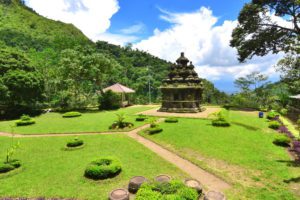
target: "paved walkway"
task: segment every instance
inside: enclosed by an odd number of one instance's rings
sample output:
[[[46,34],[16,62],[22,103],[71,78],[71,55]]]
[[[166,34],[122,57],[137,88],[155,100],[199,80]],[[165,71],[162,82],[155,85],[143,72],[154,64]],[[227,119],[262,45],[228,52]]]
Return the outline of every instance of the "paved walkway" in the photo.
[[[159,156],[178,167],[180,169],[191,176],[193,178],[197,180],[202,184],[209,190],[214,190],[223,192],[227,189],[231,187],[230,185],[221,179],[210,173],[197,166],[189,161],[184,159],[176,154],[149,140],[137,134],[142,130],[147,128],[151,125],[147,124],[128,132],[113,132],[91,133],[85,133],[55,134],[51,134],[29,135],[25,135],[15,134],[14,136],[18,138],[39,137],[62,137],[69,136],[92,135],[96,135],[119,134],[124,134],[135,140],[143,145],[147,148],[154,152]],[[5,133],[1,133],[0,131],[0,136],[4,136],[9,137],[13,134]],[[162,121],[164,119],[160,119],[158,122]]]

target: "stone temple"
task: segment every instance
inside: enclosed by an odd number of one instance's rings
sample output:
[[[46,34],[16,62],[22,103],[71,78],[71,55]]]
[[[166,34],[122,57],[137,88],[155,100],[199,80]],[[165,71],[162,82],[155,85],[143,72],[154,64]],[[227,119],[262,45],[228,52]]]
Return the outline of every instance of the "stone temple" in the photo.
[[[197,73],[195,72],[193,64],[184,56],[184,53],[181,53],[181,56],[177,59],[176,64],[173,64],[170,68],[170,70],[167,78],[163,80],[163,84],[160,88],[162,93],[162,107],[158,110],[161,112],[186,113],[196,113],[202,111],[201,106],[201,101],[203,89],[202,82]]]

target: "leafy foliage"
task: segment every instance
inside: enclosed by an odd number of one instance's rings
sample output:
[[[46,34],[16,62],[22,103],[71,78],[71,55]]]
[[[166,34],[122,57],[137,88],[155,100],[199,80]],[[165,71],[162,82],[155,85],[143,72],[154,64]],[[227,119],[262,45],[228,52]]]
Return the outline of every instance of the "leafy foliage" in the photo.
[[[278,1],[264,0],[253,0],[249,3],[245,4],[238,17],[238,25],[234,30],[232,34],[231,46],[237,48],[240,62],[242,62],[249,58],[251,59],[254,55],[263,56],[269,53],[289,52],[299,48],[297,45],[299,41],[300,30],[299,26],[300,20],[300,5],[299,1],[291,0]],[[271,17],[272,13],[283,20],[290,18],[291,28],[278,23]]]
[[[191,188],[186,187],[182,182],[175,180],[173,180],[169,182],[165,182],[161,183],[157,182],[144,183],[141,187],[137,193],[136,198],[138,200],[148,200],[153,199],[168,200],[174,199],[187,200],[194,200],[198,199],[198,194],[196,190]]]
[[[231,125],[228,121],[228,111],[223,109],[224,110],[222,110],[219,112],[215,114],[216,118],[212,120],[212,125],[218,127],[229,127]]]
[[[272,129],[276,129],[276,130],[282,125],[277,121],[271,121],[268,126],[268,127]]]
[[[93,161],[88,165],[84,173],[87,178],[95,179],[96,180],[101,179],[105,179],[113,177],[119,174],[120,173],[122,168],[119,160],[113,157],[104,157],[106,158],[101,158]]]
[[[281,135],[279,136],[275,139],[274,139],[273,143],[276,145],[281,146],[285,146],[283,147],[289,146],[290,141],[291,142],[290,138],[288,138],[288,137],[284,135]]]
[[[134,126],[134,124],[130,122],[126,122],[124,121],[125,119],[124,114],[116,114],[117,116],[117,121],[116,121],[108,128],[111,129],[119,129],[130,128]]]
[[[178,123],[178,119],[176,118],[168,118],[164,120],[166,121],[164,122],[169,123]]]
[[[112,91],[110,90],[108,90],[99,97],[99,109],[102,110],[115,110],[120,108],[120,96]]]

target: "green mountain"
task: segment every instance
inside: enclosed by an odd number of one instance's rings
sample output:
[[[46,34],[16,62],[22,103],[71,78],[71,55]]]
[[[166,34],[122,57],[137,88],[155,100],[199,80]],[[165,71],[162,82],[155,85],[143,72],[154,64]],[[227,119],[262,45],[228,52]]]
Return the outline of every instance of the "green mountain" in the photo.
[[[23,50],[27,50],[32,48],[37,50],[41,50],[45,48],[50,47],[58,49],[63,49],[72,47],[75,44],[91,44],[92,42],[76,28],[71,24],[67,24],[57,21],[52,20],[42,17],[32,10],[24,5],[21,0],[0,0],[0,37],[1,43],[11,47],[15,47],[19,48]]]
[[[166,75],[170,63],[143,51],[133,50],[130,45],[122,47],[99,41],[95,43],[90,40],[79,30],[71,24],[66,24],[59,21],[51,20],[41,16],[31,9],[26,6],[22,0],[0,0],[0,49],[8,49],[8,52],[17,52],[24,55],[35,68],[43,75],[45,84],[44,101],[39,104],[44,106],[59,107],[63,106],[72,108],[97,105],[97,91],[116,82],[126,85],[136,90],[134,101],[137,103],[148,103],[149,83],[150,80],[150,86],[152,102],[159,101],[160,94],[159,89],[162,80]],[[212,86],[204,92],[207,94],[205,99],[217,99],[219,92]]]

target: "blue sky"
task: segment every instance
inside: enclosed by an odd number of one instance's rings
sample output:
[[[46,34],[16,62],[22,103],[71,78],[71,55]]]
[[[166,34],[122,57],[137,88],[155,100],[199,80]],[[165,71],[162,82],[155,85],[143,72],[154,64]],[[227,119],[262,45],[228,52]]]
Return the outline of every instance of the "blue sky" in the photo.
[[[245,3],[250,2],[245,0],[136,0],[26,0],[26,4],[40,14],[44,16],[52,19],[74,24],[78,28],[93,41],[102,40],[119,45],[125,45],[132,42],[134,48],[148,52],[163,59],[174,62],[183,50],[187,57],[193,62],[200,77],[205,78],[215,83],[218,89],[228,92],[232,92],[237,91],[233,84],[234,79],[248,74],[254,71],[259,71],[269,76],[272,81],[278,80],[278,75],[273,66],[283,55],[270,55],[263,57],[256,57],[242,64],[237,61],[236,50],[229,46],[232,31],[237,25],[237,20],[238,14]]]

